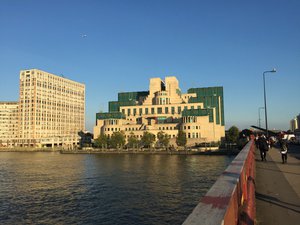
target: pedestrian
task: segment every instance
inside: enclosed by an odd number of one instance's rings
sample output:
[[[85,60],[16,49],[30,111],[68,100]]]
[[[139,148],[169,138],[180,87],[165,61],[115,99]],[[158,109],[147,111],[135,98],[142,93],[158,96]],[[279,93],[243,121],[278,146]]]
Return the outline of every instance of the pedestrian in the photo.
[[[257,149],[259,149],[258,138],[259,140],[259,135],[255,135],[255,144]]]
[[[288,146],[287,139],[284,138],[284,134],[280,136],[280,149],[282,160],[282,164],[287,163],[287,158]]]
[[[272,135],[269,139],[269,143],[271,149],[272,148],[274,147],[275,139]]]
[[[268,143],[266,137],[262,134],[258,139],[258,145],[260,152],[262,162],[263,161],[267,161],[266,158],[266,152],[267,152],[269,148]]]

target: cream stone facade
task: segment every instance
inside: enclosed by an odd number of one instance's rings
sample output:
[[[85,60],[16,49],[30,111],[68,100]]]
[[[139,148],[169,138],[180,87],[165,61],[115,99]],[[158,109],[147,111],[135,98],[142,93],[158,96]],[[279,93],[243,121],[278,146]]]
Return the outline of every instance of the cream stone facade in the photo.
[[[296,117],[290,121],[290,130],[293,132],[298,129],[299,129],[299,121],[297,117]]]
[[[16,145],[18,136],[18,113],[19,103],[17,102],[0,102],[0,147],[12,147]]]
[[[78,144],[79,139],[78,132],[85,129],[85,85],[47,72],[36,69],[29,70],[24,70],[20,71],[20,84],[19,107],[19,135],[19,146],[32,146],[41,147],[46,146],[50,147],[61,146],[68,148]]]
[[[152,133],[157,137],[157,133],[161,131],[169,135],[171,145],[176,145],[176,137],[179,130],[183,130],[186,134],[187,138],[187,145],[189,146],[204,142],[215,142],[219,141],[225,136],[223,94],[223,87],[199,88],[190,88],[186,94],[182,94],[179,85],[177,78],[173,77],[166,77],[164,81],[159,78],[150,78],[149,92],[127,92],[118,94],[118,101],[109,102],[109,113],[96,113],[96,125],[94,128],[94,137],[97,138],[100,134],[104,134],[110,137],[114,132],[123,131],[126,138],[132,135],[141,138],[145,131]]]

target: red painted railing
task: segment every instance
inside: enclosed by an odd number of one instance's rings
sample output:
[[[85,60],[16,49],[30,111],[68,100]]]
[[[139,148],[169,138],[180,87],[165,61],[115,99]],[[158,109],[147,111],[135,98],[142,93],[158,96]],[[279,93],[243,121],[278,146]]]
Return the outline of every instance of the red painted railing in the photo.
[[[247,143],[247,144],[236,157],[219,178],[203,198],[201,199],[199,204],[195,207],[193,211],[183,223],[185,225],[192,225],[196,224],[207,225],[235,225],[254,224],[255,218],[255,191],[254,187],[255,165],[255,157],[254,152],[255,148],[253,139]]]

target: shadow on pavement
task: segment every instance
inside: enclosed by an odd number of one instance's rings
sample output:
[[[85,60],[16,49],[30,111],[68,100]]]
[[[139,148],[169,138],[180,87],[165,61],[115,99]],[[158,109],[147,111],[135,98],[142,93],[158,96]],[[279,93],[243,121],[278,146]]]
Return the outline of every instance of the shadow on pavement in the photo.
[[[300,175],[300,173],[297,173],[289,172],[282,170],[277,170],[268,168],[264,168],[257,166],[257,169],[264,170],[268,170],[277,172],[282,173],[292,174],[296,175]]]
[[[300,214],[300,210],[300,205],[293,204],[285,202],[282,201],[277,198],[267,195],[256,192],[256,199],[267,202],[271,204],[277,205],[277,206],[288,209]],[[290,207],[294,207],[299,208],[299,209],[292,208]]]

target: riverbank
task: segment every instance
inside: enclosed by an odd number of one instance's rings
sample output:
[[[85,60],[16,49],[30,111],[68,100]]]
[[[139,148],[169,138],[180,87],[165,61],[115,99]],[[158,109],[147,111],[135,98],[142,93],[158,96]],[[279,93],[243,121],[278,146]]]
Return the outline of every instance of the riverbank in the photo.
[[[62,154],[147,154],[170,155],[237,155],[240,151],[237,149],[198,149],[168,150],[146,149],[140,150],[142,149],[119,150],[117,149],[82,149],[66,150],[59,148],[53,148],[55,149],[49,148],[1,148],[0,153],[3,152],[58,152]]]
[[[103,150],[99,149],[95,149],[91,150],[71,150],[73,151],[67,150],[63,150],[59,152],[62,154],[150,154],[171,155],[237,155],[239,151],[240,150],[233,149],[229,150],[225,149],[217,150],[209,150],[201,151],[188,149],[186,150],[177,150],[179,151],[173,150],[124,150],[120,150],[112,149],[114,150],[107,149]]]
[[[59,148],[0,148],[0,153],[3,152],[59,152],[63,149]]]

